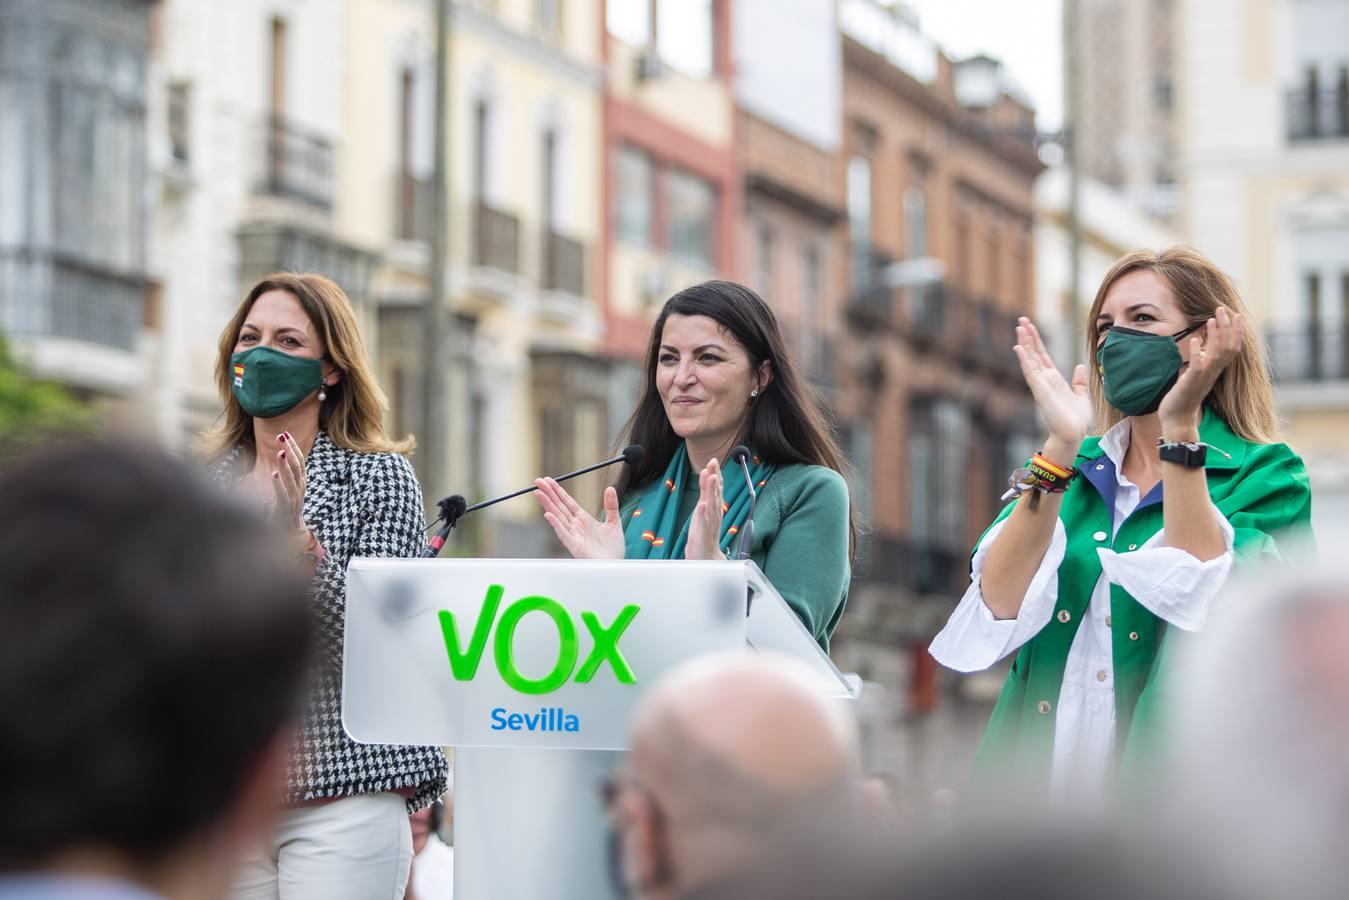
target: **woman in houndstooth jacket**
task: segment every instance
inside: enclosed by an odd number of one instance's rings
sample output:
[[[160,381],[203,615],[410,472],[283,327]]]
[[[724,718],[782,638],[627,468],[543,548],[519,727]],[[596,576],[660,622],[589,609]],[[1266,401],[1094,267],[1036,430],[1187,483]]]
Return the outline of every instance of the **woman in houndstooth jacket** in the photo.
[[[274,274],[253,287],[220,337],[216,377],[225,410],[223,423],[206,438],[212,475],[219,484],[253,499],[290,526],[297,562],[311,572],[319,653],[305,718],[294,742],[284,796],[286,807],[275,836],[246,866],[235,894],[237,898],[402,898],[411,862],[411,839],[407,816],[446,791],[447,763],[441,749],[357,744],[341,725],[341,659],[345,613],[346,566],[352,557],[416,557],[421,549],[424,518],[422,495],[406,455],[414,442],[389,440],[381,425],[387,402],[374,380],[349,299],[334,282],[315,274]]]

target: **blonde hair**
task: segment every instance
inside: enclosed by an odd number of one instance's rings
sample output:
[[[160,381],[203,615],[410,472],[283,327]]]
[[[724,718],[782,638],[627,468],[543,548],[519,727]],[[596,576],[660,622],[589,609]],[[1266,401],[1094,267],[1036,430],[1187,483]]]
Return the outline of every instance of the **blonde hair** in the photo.
[[[312,273],[275,273],[264,278],[252,287],[219,338],[215,381],[224,409],[224,421],[202,438],[200,449],[205,457],[219,459],[237,445],[254,454],[253,418],[244,411],[231,391],[230,362],[244,324],[255,301],[268,291],[284,291],[298,300],[322,341],[327,360],[343,375],[337,383],[325,388],[326,398],[320,409],[320,427],[337,447],[362,452],[397,452],[409,455],[416,443],[411,435],[394,441],[385,434],[383,419],[389,403],[376,382],[350,300],[336,283],[321,275]]]
[[[1087,318],[1087,358],[1094,361],[1099,342],[1094,325],[1111,287],[1128,273],[1141,270],[1154,272],[1169,285],[1189,326],[1203,325],[1221,306],[1246,318],[1240,351],[1218,378],[1205,402],[1240,438],[1257,443],[1273,443],[1279,433],[1264,341],[1253,327],[1245,306],[1230,278],[1206,257],[1190,247],[1178,246],[1159,251],[1136,250],[1120,258],[1103,278]],[[1102,433],[1126,417],[1105,400],[1099,367],[1088,365],[1090,390],[1098,426]]]

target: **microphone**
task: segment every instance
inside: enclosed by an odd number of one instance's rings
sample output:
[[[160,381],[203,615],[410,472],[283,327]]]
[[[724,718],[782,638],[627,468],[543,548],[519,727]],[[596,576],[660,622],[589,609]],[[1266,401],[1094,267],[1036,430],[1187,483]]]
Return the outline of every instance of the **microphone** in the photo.
[[[441,500],[438,504],[446,523],[423,552],[422,558],[429,558],[437,556],[449,532],[464,514],[489,507],[499,503],[537,490],[535,484],[511,493],[468,506],[461,495],[452,495]],[[619,463],[635,466],[644,456],[644,448],[638,444],[630,444],[619,455],[592,465],[552,478],[558,483]]]
[[[745,478],[750,497],[750,508],[745,521],[738,534],[735,556],[736,560],[746,560],[750,558],[750,552],[752,548],[754,524],[753,520],[757,498],[757,493],[755,489],[749,467],[749,461],[752,455],[747,447],[743,445],[736,445],[731,452],[731,458],[740,465]]]
[[[421,554],[421,558],[433,558],[438,555],[447,540],[449,533],[455,526],[458,520],[467,510],[467,504],[465,498],[461,495],[451,495],[440,500],[438,504],[441,518],[445,520],[445,524],[435,535]]]

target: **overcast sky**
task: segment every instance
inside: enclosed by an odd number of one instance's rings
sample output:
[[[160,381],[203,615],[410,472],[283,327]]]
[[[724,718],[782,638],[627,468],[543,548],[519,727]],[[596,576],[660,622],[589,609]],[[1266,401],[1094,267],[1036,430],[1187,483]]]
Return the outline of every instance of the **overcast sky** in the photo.
[[[1062,97],[1061,0],[905,0],[919,14],[922,30],[933,38],[954,58],[962,58],[983,52],[1001,60],[1014,80],[1028,93],[1037,111],[1037,126],[1042,132],[1058,128],[1062,119]]]

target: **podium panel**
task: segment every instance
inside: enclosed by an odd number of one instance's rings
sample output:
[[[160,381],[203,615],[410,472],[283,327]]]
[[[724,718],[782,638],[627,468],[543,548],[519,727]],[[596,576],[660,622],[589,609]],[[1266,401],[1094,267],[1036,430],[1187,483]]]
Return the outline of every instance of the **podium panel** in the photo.
[[[841,675],[755,563],[719,561],[437,560],[355,559],[348,568],[343,684],[343,723],[350,736],[359,742],[455,746],[455,895],[458,900],[606,900],[612,896],[605,866],[606,827],[598,789],[627,746],[629,722],[638,699],[668,670],[699,655],[742,648],[783,653],[801,660],[817,677],[822,694],[844,700],[857,697],[857,677]]]

